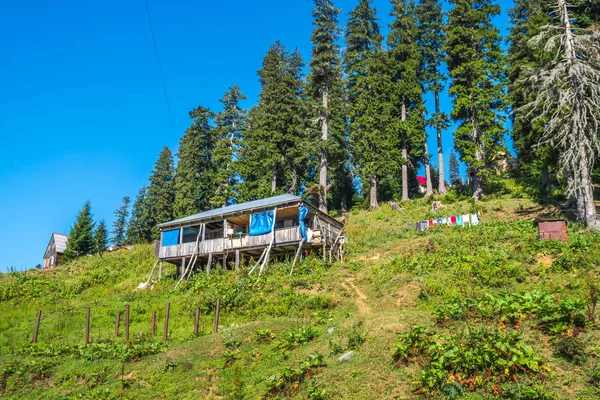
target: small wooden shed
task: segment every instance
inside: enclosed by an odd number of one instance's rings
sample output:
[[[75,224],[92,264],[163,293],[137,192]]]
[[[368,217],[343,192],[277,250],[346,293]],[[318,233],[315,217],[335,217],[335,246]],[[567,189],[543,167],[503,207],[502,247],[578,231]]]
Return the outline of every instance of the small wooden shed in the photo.
[[[43,268],[52,268],[57,265],[62,260],[62,256],[67,246],[69,236],[67,235],[57,233],[53,233],[50,240],[44,255],[44,259]]]
[[[540,240],[560,240],[564,242],[568,241],[567,229],[566,220],[538,220],[538,232]]]

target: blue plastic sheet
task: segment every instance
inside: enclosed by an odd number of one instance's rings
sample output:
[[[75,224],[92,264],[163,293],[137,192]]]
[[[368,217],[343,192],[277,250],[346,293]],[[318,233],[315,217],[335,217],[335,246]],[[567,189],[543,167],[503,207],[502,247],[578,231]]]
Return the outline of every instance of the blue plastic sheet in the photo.
[[[252,214],[250,222],[249,236],[255,236],[265,234],[271,232],[273,227],[274,213],[273,211],[267,211],[265,212]]]
[[[304,239],[306,241],[308,240],[307,235],[307,227],[305,223],[305,219],[308,213],[308,209],[305,205],[301,205],[299,208],[299,222],[298,220],[300,232],[301,235]]]
[[[167,246],[178,245],[179,243],[179,238],[180,232],[179,228],[178,229],[165,231],[162,234],[162,241],[161,245],[163,246]]]

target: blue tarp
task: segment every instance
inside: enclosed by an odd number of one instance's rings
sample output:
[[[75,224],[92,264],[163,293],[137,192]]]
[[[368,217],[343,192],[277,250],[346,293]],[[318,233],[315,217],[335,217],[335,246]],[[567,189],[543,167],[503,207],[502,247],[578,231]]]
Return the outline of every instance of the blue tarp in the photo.
[[[308,209],[305,205],[301,205],[299,208],[299,222],[298,220],[300,232],[301,235],[304,239],[306,241],[308,240],[307,235],[307,228],[305,223],[305,219],[308,213]]]
[[[273,228],[274,212],[272,211],[265,212],[252,214],[250,222],[249,236],[255,236],[265,234],[271,232]]]
[[[165,231],[162,234],[162,241],[161,245],[163,246],[167,246],[178,245],[179,243],[179,238],[180,232],[179,228],[178,229]]]

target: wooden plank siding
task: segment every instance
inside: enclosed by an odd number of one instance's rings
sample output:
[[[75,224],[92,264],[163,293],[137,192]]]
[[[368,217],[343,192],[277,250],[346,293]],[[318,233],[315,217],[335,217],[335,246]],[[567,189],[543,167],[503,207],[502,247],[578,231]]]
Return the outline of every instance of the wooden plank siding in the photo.
[[[235,236],[224,238],[220,238],[201,241],[198,246],[198,255],[218,254],[228,250],[242,249],[252,247],[268,246],[271,240],[271,233],[255,236]],[[196,247],[196,242],[192,242],[177,245],[160,247],[159,258],[164,259],[183,257],[191,257]],[[289,227],[275,230],[275,244],[284,243],[295,243],[300,241],[301,237],[298,227]]]

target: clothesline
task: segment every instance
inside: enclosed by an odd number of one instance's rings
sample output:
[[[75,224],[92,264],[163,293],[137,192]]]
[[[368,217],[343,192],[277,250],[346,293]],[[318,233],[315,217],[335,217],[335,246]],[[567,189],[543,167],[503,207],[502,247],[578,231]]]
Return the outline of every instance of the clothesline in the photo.
[[[461,215],[428,220],[414,223],[408,223],[408,228],[411,229],[416,228],[417,231],[424,231],[436,225],[460,226],[464,227],[467,225],[474,226],[479,224],[479,219],[477,214],[465,214]]]

